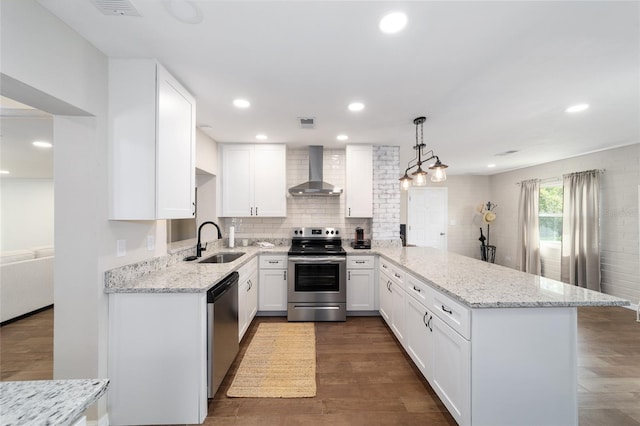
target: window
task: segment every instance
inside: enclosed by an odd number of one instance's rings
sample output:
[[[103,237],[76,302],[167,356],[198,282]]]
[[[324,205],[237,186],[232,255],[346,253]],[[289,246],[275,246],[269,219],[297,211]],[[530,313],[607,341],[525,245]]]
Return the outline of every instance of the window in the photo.
[[[563,188],[561,183],[557,183],[541,186],[539,194],[539,221],[540,241],[555,242],[560,242],[562,239],[562,220],[563,198]]]

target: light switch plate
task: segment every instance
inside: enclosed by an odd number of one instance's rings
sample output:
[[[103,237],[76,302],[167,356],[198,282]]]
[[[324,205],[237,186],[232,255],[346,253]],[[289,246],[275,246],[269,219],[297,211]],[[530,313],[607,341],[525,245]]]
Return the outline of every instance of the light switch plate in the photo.
[[[147,250],[151,251],[155,249],[155,237],[152,235],[148,235],[147,238]]]
[[[117,257],[122,257],[126,255],[126,240],[117,240],[117,245],[116,249],[117,251],[116,253]]]

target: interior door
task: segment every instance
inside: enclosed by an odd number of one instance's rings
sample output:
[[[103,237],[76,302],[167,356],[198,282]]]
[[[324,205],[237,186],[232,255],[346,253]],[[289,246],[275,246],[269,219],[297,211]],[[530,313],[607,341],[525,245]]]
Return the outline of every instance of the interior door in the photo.
[[[447,188],[435,188],[431,187],[417,188],[410,188],[408,197],[407,222],[407,244],[412,245],[433,247],[447,251],[447,203],[448,195]]]

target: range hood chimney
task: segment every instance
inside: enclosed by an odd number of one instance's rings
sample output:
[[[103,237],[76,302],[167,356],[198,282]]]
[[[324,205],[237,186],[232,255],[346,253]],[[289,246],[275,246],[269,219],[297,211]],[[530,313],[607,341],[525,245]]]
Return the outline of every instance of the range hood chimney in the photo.
[[[323,146],[309,146],[309,181],[293,187],[289,188],[289,193],[294,196],[340,196],[343,192],[341,188],[336,187],[323,181]]]

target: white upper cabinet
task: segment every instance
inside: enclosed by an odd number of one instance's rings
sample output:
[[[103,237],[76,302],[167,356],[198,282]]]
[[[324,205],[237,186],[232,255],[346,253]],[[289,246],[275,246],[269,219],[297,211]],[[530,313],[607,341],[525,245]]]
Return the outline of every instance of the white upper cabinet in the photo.
[[[346,202],[345,204],[346,208],[345,217],[364,217],[368,218],[373,217],[373,147],[369,145],[346,145],[346,186],[345,190]]]
[[[150,59],[109,59],[109,133],[111,164],[111,195],[110,218],[117,220],[143,220],[189,218],[195,216],[195,99],[157,61]]]
[[[282,144],[267,144],[263,145],[241,144],[221,144],[221,167],[222,171],[221,190],[221,217],[286,217],[286,195],[287,191],[286,180],[286,146]]]

